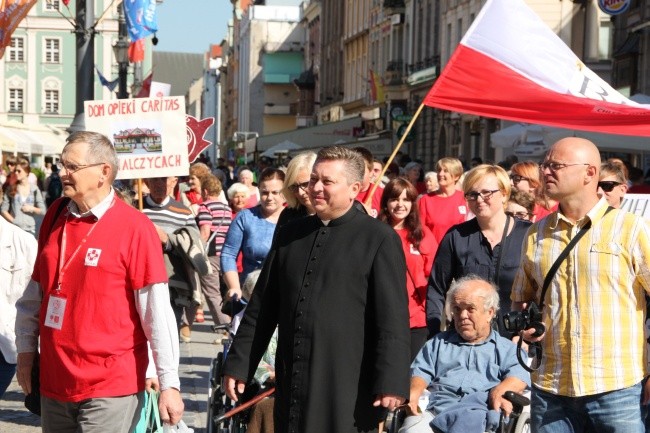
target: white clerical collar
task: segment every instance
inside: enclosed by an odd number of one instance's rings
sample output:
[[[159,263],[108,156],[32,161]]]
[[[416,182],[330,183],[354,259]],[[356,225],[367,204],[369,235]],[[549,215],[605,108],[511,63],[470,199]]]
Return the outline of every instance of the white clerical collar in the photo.
[[[107,211],[110,207],[112,203],[115,198],[115,192],[111,186],[109,193],[103,200],[88,211],[81,214],[76,203],[72,199],[68,205],[68,209],[71,214],[75,217],[84,217],[88,216],[92,214],[99,220]]]
[[[328,224],[329,224],[331,220],[322,220],[321,218],[321,222],[322,222],[324,226],[328,226]]]
[[[156,203],[148,194],[145,198],[149,206],[161,208],[167,205],[171,199],[171,197],[167,196],[163,201],[162,203]]]

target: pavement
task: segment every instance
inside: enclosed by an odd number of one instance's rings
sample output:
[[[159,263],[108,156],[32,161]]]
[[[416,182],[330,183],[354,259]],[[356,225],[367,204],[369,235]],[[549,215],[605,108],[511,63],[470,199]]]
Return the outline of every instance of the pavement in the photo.
[[[222,346],[213,344],[216,335],[212,332],[212,322],[207,308],[205,314],[206,320],[202,323],[195,323],[192,327],[192,338],[190,343],[180,342],[180,363],[179,372],[181,384],[181,390],[185,407],[183,418],[184,422],[197,433],[206,433],[208,388],[210,361],[222,350]],[[32,414],[23,407],[24,396],[15,378],[0,401],[0,433],[34,433],[41,432],[40,423],[40,417]]]

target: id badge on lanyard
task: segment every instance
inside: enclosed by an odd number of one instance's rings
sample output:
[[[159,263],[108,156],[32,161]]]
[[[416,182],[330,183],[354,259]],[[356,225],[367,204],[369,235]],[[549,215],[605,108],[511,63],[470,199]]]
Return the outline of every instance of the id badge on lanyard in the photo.
[[[51,295],[48,302],[47,311],[44,323],[44,325],[55,329],[61,330],[62,328],[65,310],[67,301],[66,298],[59,294],[55,295]]]

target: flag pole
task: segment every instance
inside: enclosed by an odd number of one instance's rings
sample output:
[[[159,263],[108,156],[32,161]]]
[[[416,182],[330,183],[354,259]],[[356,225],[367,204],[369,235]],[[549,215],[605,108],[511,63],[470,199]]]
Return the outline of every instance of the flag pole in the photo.
[[[385,164],[380,174],[376,180],[369,193],[364,203],[366,207],[370,206],[374,194],[380,183],[382,178],[396,155],[399,151],[409,133],[418,117],[425,106],[422,102],[415,114],[408,125],[403,135]]]

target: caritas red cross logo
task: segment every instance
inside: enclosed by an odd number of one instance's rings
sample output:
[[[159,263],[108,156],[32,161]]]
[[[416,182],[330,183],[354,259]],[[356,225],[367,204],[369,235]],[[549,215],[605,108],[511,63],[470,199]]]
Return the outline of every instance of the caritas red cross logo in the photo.
[[[98,262],[102,251],[99,249],[93,248],[89,248],[87,251],[85,258],[85,265],[87,266],[91,266],[95,267],[98,266]]]

